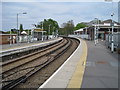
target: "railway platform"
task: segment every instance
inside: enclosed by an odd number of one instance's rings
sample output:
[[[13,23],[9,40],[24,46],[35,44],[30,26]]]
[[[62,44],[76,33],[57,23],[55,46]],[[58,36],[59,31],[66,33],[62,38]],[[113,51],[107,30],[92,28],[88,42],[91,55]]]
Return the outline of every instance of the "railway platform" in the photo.
[[[38,88],[38,90],[43,90],[46,88],[116,88],[120,87],[118,85],[119,78],[118,77],[118,66],[119,68],[118,62],[119,64],[118,57],[119,57],[117,53],[111,53],[107,48],[105,45],[104,41],[99,41],[99,43],[95,46],[93,41],[87,41],[80,39],[80,43],[81,42],[77,49],[75,51],[65,62],[55,73]]]
[[[29,49],[38,47],[42,47],[56,42],[62,39],[61,37],[57,38],[56,38],[48,40],[40,41],[36,41],[28,43],[23,43],[15,44],[9,45],[11,44],[1,45],[0,46],[1,49],[0,50],[0,56],[2,56],[10,54],[14,52],[17,52]]]

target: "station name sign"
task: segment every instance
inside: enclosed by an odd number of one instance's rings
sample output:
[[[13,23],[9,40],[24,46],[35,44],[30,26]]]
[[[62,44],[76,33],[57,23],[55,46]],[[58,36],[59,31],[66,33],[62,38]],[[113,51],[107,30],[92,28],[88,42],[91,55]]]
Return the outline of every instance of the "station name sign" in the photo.
[[[39,32],[43,31],[43,29],[34,29],[35,32]]]

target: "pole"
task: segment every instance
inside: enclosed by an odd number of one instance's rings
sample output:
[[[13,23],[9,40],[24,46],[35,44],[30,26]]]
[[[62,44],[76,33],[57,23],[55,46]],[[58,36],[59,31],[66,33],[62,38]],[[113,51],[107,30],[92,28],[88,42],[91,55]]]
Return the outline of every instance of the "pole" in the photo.
[[[28,29],[28,44],[30,42],[29,31]]]
[[[32,42],[34,42],[34,29],[31,30],[32,38]]]
[[[99,28],[99,19],[97,19],[97,25],[98,23],[97,32],[97,42],[98,44],[98,40]]]
[[[17,45],[18,43],[19,34],[18,27],[18,12],[17,14]]]
[[[11,29],[10,32],[10,48],[12,43],[11,40],[12,40],[11,33]]]
[[[114,13],[111,14],[112,20],[112,25],[111,23],[112,27],[112,34],[111,47],[111,51],[113,54],[114,50],[114,43],[113,34],[114,26],[113,19]],[[112,2],[112,13],[113,11],[113,0]]]
[[[86,36],[87,34],[87,26],[86,28]]]
[[[52,33],[54,39],[54,25],[53,27],[53,32]]]
[[[28,14],[25,12],[21,13],[17,13],[17,43],[19,46],[19,37],[20,33],[18,29],[18,15],[21,14]]]
[[[50,38],[50,26],[52,25],[49,25],[49,40]]]
[[[94,37],[95,45],[96,47],[96,24],[95,26],[95,32]]]
[[[111,51],[113,54],[114,50],[114,45],[113,32],[114,28],[113,17],[114,14],[110,15],[112,16],[112,25],[111,23],[112,27],[112,34],[111,47]]]
[[[43,30],[42,32],[42,42],[43,40]],[[43,29],[43,21],[42,23],[42,31]]]

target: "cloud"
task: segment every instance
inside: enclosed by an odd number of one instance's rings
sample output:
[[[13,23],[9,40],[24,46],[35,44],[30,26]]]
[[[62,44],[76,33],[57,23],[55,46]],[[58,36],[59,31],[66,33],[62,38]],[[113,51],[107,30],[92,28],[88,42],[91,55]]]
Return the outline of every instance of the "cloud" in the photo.
[[[94,2],[18,2],[3,2],[3,13],[2,11],[3,19],[3,30],[10,30],[12,28],[16,28],[16,17],[17,13],[27,12],[27,14],[26,15],[20,14],[19,17],[19,24],[21,23],[23,24],[25,29],[27,28],[31,28],[32,26],[32,24],[37,23],[44,20],[45,19],[51,18],[57,21],[58,21],[59,25],[61,25],[63,23],[68,21],[69,20],[74,20],[75,25],[80,22],[86,21],[87,22],[91,20],[92,20],[97,17],[98,18],[103,20],[111,18],[110,16],[112,8],[111,5],[111,3],[96,2],[92,3]],[[114,3],[114,12],[117,13],[117,3]],[[114,19],[117,20],[117,15],[116,13]]]
[[[105,0],[2,0],[2,2],[105,2]],[[114,2],[118,2],[120,0],[111,0]]]

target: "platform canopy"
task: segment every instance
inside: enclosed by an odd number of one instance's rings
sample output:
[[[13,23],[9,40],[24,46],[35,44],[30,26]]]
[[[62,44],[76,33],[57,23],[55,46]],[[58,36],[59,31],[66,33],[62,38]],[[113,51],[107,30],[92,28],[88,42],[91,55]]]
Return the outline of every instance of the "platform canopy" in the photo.
[[[83,31],[84,28],[80,28],[82,29],[79,29],[73,32],[79,32]]]
[[[39,28],[35,28],[34,31],[36,32],[40,32],[45,31],[43,29]]]
[[[23,31],[20,33],[26,35],[28,34],[24,31]]]

